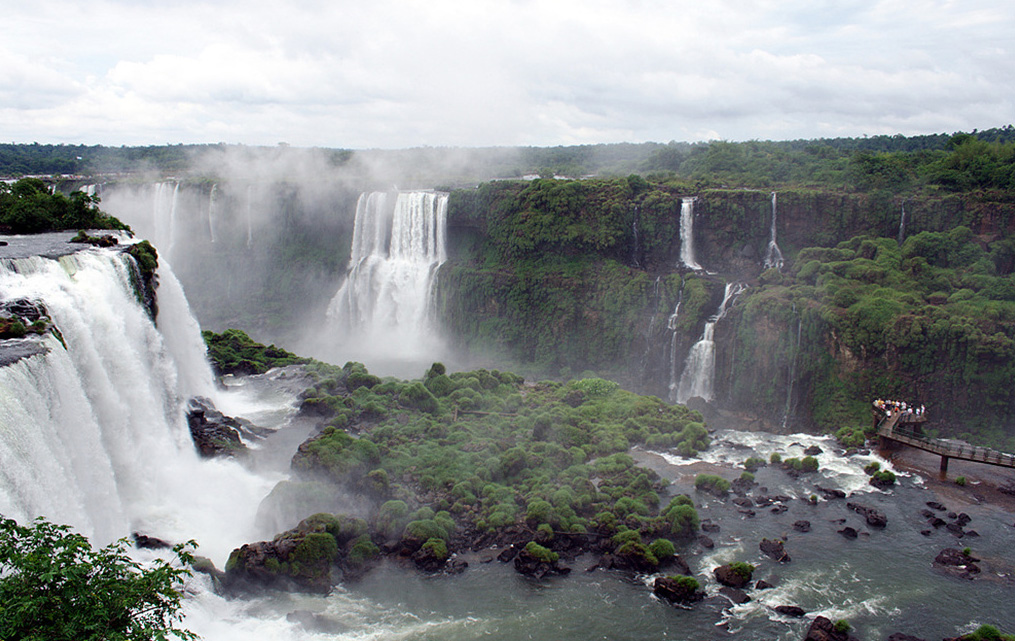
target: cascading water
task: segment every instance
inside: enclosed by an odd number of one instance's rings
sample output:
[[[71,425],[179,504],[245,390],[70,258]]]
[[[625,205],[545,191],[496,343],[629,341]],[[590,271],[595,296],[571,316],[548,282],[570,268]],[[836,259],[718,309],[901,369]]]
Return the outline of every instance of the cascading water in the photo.
[[[700,270],[703,268],[696,262],[693,241],[693,235],[694,213],[693,208],[696,197],[683,197],[681,205],[680,232],[681,245],[680,250],[680,258],[683,265],[694,270]]]
[[[903,200],[901,207],[901,214],[897,238],[897,241],[899,245],[903,244],[905,237],[906,213],[905,206],[905,200]]]
[[[777,234],[776,228],[777,220],[777,196],[775,190],[771,194],[771,210],[772,214],[771,219],[770,235],[763,267],[767,269],[775,268],[774,269],[781,270],[784,264],[784,258],[778,245],[776,240]]]
[[[159,247],[164,250],[166,254],[171,255],[175,244],[177,207],[180,182],[160,182],[154,184],[151,230],[153,230],[150,240]]]
[[[746,286],[740,283],[726,283],[723,299],[716,313],[706,322],[702,336],[692,347],[689,353],[676,390],[675,402],[682,403],[693,397],[699,397],[711,402],[714,398],[715,353],[714,332],[716,323],[724,317],[735,297],[745,290]]]
[[[800,351],[802,322],[802,318],[797,312],[795,301],[792,308],[793,315],[795,315],[797,320],[795,343],[790,345],[792,352],[787,378],[787,394],[782,425],[783,431],[787,428],[793,412],[793,391],[796,377],[797,359]]]
[[[213,184],[209,194],[208,215],[208,221],[209,238],[212,243],[216,243],[216,236],[214,220],[216,205],[216,199],[218,184]]]
[[[362,194],[357,203],[349,269],[345,279],[329,305],[328,316],[336,328],[341,353],[367,361],[409,361],[425,356],[435,348],[436,341],[431,320],[431,300],[436,271],[446,260],[446,232],[447,194],[427,191],[398,193],[391,206],[389,194],[381,192]]]
[[[0,260],[0,290],[5,298],[41,301],[61,334],[62,342],[50,333],[44,340],[45,351],[0,369],[0,513],[23,521],[41,515],[70,525],[103,544],[136,530],[179,542],[195,537],[201,545],[201,552],[221,562],[233,547],[257,534],[250,516],[271,485],[232,462],[200,462],[188,434],[184,413],[186,391],[214,392],[200,337],[188,336],[195,325],[172,273],[160,265],[160,319],[167,330],[173,325],[176,336],[161,334],[136,299],[131,283],[131,258],[108,250],[88,250],[56,260],[38,257]]]
[[[669,347],[669,397],[672,402],[676,402],[677,391],[679,384],[679,372],[677,356],[677,345],[679,337],[677,331],[677,323],[680,307],[683,301],[683,295],[685,280],[682,276],[676,304],[673,311],[668,318],[667,327],[671,333]]]

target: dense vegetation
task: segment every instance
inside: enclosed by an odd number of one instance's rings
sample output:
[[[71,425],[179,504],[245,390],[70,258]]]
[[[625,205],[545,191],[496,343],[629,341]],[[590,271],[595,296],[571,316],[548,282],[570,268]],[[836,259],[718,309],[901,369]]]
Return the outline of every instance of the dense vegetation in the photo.
[[[245,332],[235,329],[228,329],[221,333],[205,330],[202,334],[208,348],[208,354],[218,374],[261,374],[275,367],[308,362],[308,359],[299,357],[273,345],[267,347],[252,340]]]
[[[97,206],[99,199],[79,191],[74,192],[68,197],[51,190],[44,181],[36,178],[24,178],[12,184],[0,182],[0,233],[19,234],[78,229],[129,229],[125,224],[101,211]]]
[[[10,519],[0,518],[0,639],[35,641],[98,639],[144,640],[176,638],[193,640],[196,636],[185,630],[174,627],[181,619],[182,579],[191,574],[187,566],[194,560],[188,551],[193,543],[174,547],[175,561],[160,560],[144,566],[127,555],[128,541],[121,540],[100,549],[93,549],[87,538],[71,531],[69,527],[55,524],[39,519],[28,525],[21,525]]]

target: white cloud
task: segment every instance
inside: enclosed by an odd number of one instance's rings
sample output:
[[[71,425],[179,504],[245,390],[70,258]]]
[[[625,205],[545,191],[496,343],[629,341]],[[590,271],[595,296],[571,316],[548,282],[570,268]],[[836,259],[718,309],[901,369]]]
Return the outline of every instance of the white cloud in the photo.
[[[423,145],[538,145],[645,140],[785,138],[884,133],[919,133],[998,126],[1012,121],[1013,88],[1006,81],[1015,71],[1010,38],[1015,22],[1006,0],[881,0],[771,0],[756,3],[647,0],[563,0],[551,3],[520,0],[331,2],[133,2],[125,0],[49,1],[44,8],[10,7],[8,31],[0,48],[0,129],[18,141],[150,144],[193,142],[290,143],[303,146],[400,147]]]

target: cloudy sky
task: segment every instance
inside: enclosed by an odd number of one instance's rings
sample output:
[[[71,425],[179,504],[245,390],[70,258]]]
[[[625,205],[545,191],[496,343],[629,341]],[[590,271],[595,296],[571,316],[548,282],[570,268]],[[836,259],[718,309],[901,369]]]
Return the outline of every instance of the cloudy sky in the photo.
[[[425,146],[548,145],[617,142],[775,139],[949,132],[1001,126],[1015,121],[1015,13],[1010,0],[325,0],[316,1],[68,0],[0,0],[5,33],[0,40],[0,142],[130,145],[220,142],[354,148],[395,148]]]

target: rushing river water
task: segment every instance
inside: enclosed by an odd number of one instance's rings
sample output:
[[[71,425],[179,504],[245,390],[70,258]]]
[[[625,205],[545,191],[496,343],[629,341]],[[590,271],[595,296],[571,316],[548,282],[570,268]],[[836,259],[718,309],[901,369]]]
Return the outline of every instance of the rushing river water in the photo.
[[[801,639],[814,615],[850,621],[859,639],[885,639],[895,631],[930,639],[959,635],[985,623],[1015,630],[1013,559],[1011,545],[1015,538],[1014,516],[993,505],[944,501],[948,509],[967,513],[973,520],[965,527],[980,534],[958,539],[944,528],[934,529],[920,513],[937,497],[918,475],[899,472],[899,483],[887,493],[868,486],[862,467],[873,460],[890,469],[890,463],[872,454],[841,456],[832,438],[723,431],[701,459],[684,459],[665,453],[640,452],[639,459],[672,481],[670,492],[692,494],[702,517],[720,525],[711,550],[694,541],[678,549],[710,596],[692,607],[676,607],[651,595],[652,576],[636,576],[614,571],[584,571],[596,561],[590,556],[575,560],[570,576],[537,581],[517,575],[510,564],[487,562],[490,553],[464,555],[470,566],[461,576],[425,575],[397,562],[387,562],[356,583],[340,586],[327,596],[278,594],[252,599],[225,600],[206,591],[188,605],[188,625],[209,639],[389,639],[410,640],[525,639],[548,640],[629,639]],[[706,470],[735,478],[747,456],[801,456],[805,446],[822,447],[819,472],[794,478],[780,469],[766,466],[756,473],[757,488],[792,497],[783,513],[773,513],[772,506],[752,508],[752,517],[730,501],[693,491],[693,476]],[[736,606],[720,594],[711,570],[733,560],[756,564],[754,578],[771,582],[775,588],[748,591],[752,601]],[[984,571],[974,580],[964,580],[932,566],[933,558],[945,547],[970,547]],[[883,510],[889,521],[885,529],[869,529],[863,518],[846,507],[847,499]],[[761,538],[783,538],[792,561],[780,564],[759,552]],[[845,490],[851,498],[808,502],[817,486]],[[808,612],[802,620],[775,613],[776,605],[796,605]],[[813,527],[806,534],[793,530],[794,522],[807,519]],[[837,532],[848,525],[861,533],[850,541]]]

